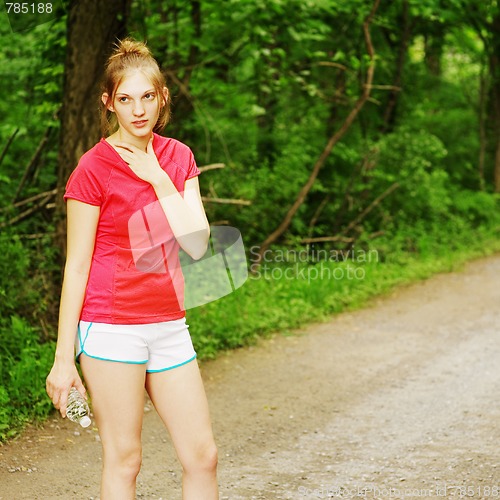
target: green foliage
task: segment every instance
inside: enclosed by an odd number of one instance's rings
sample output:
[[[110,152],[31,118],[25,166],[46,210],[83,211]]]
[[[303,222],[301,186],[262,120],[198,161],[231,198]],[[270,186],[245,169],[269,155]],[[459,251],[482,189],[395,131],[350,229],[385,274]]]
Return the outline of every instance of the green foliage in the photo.
[[[5,206],[13,199],[20,182],[47,128],[52,127],[52,131],[48,138],[48,143],[28,174],[26,184],[19,194],[24,197],[53,188],[56,181],[57,134],[59,125],[56,114],[61,105],[62,95],[63,66],[65,51],[65,16],[61,17],[51,22],[37,26],[32,30],[16,33],[11,33],[6,17],[2,14],[0,18],[0,36],[2,40],[2,48],[0,52],[0,79],[2,83],[2,98],[0,102],[0,113],[2,117],[0,128],[0,152],[17,129],[18,131],[1,165],[0,182],[0,206]]]
[[[442,167],[442,160],[446,157],[447,152],[440,140],[435,136],[423,130],[413,130],[406,127],[386,136],[375,146],[380,150],[377,167],[373,171],[373,180],[377,180],[376,185],[398,182],[400,187],[383,206],[389,214],[393,214],[398,227],[412,224],[418,221],[427,222],[441,222],[448,212],[451,201],[449,197],[449,176]]]
[[[361,307],[374,297],[388,292],[398,286],[427,278],[437,273],[457,271],[466,260],[500,251],[500,241],[497,234],[500,223],[499,216],[494,226],[484,226],[473,232],[468,227],[460,233],[446,227],[436,228],[420,235],[420,253],[409,253],[406,248],[405,233],[400,233],[394,237],[378,240],[372,249],[355,252],[344,260],[336,252],[318,253],[319,257],[314,263],[314,252],[309,253],[310,261],[305,258],[292,259],[288,262],[277,262],[271,259],[249,278],[243,287],[221,300],[187,311],[187,318],[194,344],[200,359],[214,358],[219,351],[253,344],[259,338],[275,332],[297,328],[316,322],[332,320],[330,315]],[[274,257],[292,249],[274,248]],[[297,255],[305,249],[295,249]]]
[[[50,401],[45,392],[45,380],[53,360],[54,347],[52,343],[41,343],[41,331],[34,326],[40,324],[40,317],[50,308],[55,306],[48,303],[50,297],[45,280],[54,265],[54,247],[39,248],[35,253],[36,245],[25,245],[16,235],[5,232],[0,239],[0,251],[2,256],[0,263],[0,441],[12,436],[28,422],[45,418],[51,409]]]
[[[12,436],[28,422],[44,419],[52,409],[51,403],[45,391],[45,379],[53,362],[54,348],[52,343],[39,344],[37,332],[25,320],[17,316],[12,316],[9,324],[1,324],[0,329],[1,350],[0,355],[0,442]]]
[[[56,259],[58,254],[57,249],[53,246],[50,236],[41,237],[32,241],[28,240],[21,240],[19,236],[10,231],[5,231],[0,237],[0,250],[2,257],[0,261],[0,347],[10,345],[8,339],[2,339],[2,329],[5,324],[9,329],[12,316],[20,315],[31,322],[38,323],[41,316],[48,310],[55,307],[51,294],[59,285],[55,277],[58,268]],[[55,281],[47,281],[50,277]]]
[[[369,297],[399,283],[428,276],[432,272],[453,268],[453,259],[476,255],[477,245],[498,249],[499,199],[493,194],[495,146],[498,134],[491,97],[498,74],[492,67],[499,37],[495,30],[499,6],[497,1],[400,0],[381,3],[370,27],[376,58],[374,87],[360,114],[326,160],[314,184],[274,250],[301,247],[305,237],[338,237],[337,241],[316,245],[325,251],[377,250],[378,264],[364,264],[365,280],[303,278],[322,269],[319,263],[302,264],[295,279],[277,278],[290,264],[279,263],[226,298],[188,312],[199,357],[214,357],[218,351],[251,343],[259,335],[296,326],[363,303]],[[173,102],[173,119],[165,133],[184,141],[193,149],[199,165],[225,163],[225,169],[208,171],[199,178],[203,196],[248,200],[247,206],[205,202],[210,222],[239,227],[247,248],[257,247],[283,220],[332,135],[339,130],[362,92],[369,59],[362,24],[373,4],[372,0],[242,0],[186,2],[133,1],[128,26],[130,34],[145,39],[165,71]],[[0,440],[29,419],[43,417],[50,407],[43,389],[52,354],[60,280],[59,256],[53,237],[55,230],[53,199],[37,209],[33,202],[14,204],[56,187],[59,125],[57,113],[64,101],[63,88],[67,16],[25,32],[11,33],[6,17],[0,14],[0,78],[2,82],[0,153],[14,137],[0,164]],[[37,160],[30,164],[44,135],[48,138]],[[347,270],[348,262],[334,262],[332,269]],[[484,173],[479,172],[480,149],[484,155]],[[383,198],[384,193],[397,182],[398,188]],[[386,115],[393,102],[393,117]],[[483,123],[484,138],[478,133]]]

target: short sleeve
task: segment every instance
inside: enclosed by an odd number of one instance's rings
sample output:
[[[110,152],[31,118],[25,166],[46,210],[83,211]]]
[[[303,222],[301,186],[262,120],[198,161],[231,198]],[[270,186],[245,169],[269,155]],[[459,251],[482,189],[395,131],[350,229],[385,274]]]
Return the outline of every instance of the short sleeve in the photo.
[[[98,177],[95,172],[92,171],[88,162],[81,161],[70,176],[66,185],[66,190],[64,195],[64,199],[74,199],[95,206],[101,206],[103,201],[103,190]]]
[[[199,175],[201,172],[197,166],[194,156],[191,150],[189,150],[189,163],[188,170],[186,178],[186,180],[190,179]]]

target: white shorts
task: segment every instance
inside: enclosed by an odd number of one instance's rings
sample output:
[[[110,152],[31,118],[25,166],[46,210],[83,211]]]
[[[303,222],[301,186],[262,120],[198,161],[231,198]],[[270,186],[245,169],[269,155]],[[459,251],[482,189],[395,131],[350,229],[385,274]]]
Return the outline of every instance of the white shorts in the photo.
[[[180,319],[157,323],[134,325],[120,325],[80,321],[76,338],[76,358],[83,354],[95,359],[132,364],[145,364],[147,373],[161,372],[172,369],[194,360],[196,356],[191,339],[185,317]]]

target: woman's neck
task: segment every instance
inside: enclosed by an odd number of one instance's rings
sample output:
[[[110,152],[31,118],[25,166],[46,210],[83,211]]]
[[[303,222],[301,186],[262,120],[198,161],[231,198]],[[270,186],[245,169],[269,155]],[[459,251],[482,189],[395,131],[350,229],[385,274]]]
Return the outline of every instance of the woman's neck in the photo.
[[[147,147],[152,135],[151,136],[139,137],[133,136],[120,128],[106,139],[111,143],[123,142],[128,143],[146,152]]]

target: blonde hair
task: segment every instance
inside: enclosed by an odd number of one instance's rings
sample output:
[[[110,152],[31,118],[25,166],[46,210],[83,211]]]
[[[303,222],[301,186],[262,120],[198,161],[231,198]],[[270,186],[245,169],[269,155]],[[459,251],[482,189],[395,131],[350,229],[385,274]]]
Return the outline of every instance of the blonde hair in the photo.
[[[102,84],[102,93],[107,93],[108,97],[106,104],[100,100],[101,114],[101,131],[105,137],[118,130],[118,122],[115,114],[108,110],[108,105],[114,102],[117,88],[128,71],[139,70],[151,81],[157,93],[159,106],[164,96],[164,89],[166,85],[165,77],[161,72],[157,63],[145,43],[126,38],[116,43],[115,49],[108,59],[105,68]],[[165,104],[159,110],[159,116],[154,128],[154,132],[160,132],[167,124],[170,118],[170,97],[167,96]]]

